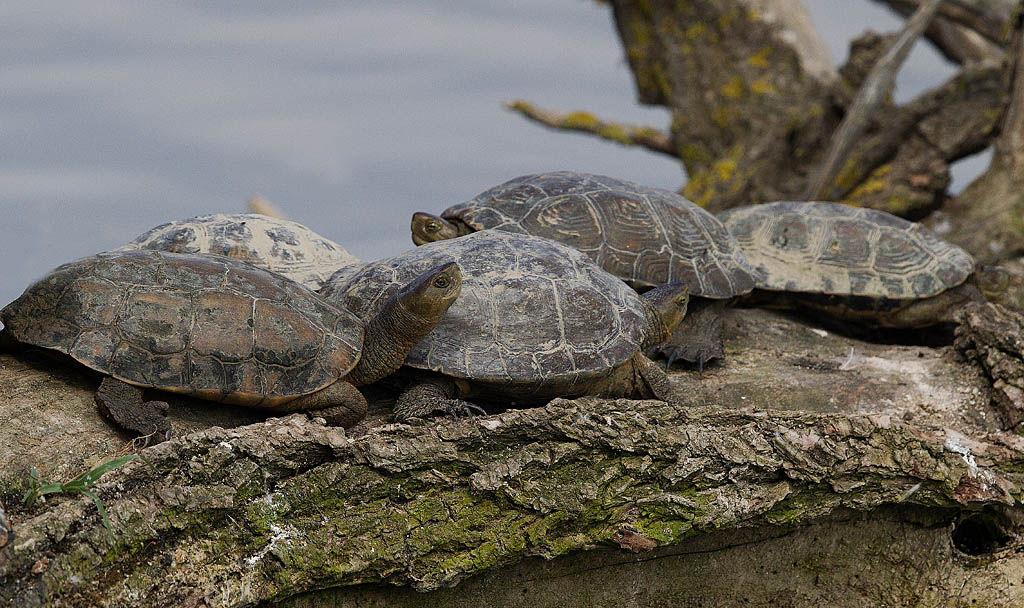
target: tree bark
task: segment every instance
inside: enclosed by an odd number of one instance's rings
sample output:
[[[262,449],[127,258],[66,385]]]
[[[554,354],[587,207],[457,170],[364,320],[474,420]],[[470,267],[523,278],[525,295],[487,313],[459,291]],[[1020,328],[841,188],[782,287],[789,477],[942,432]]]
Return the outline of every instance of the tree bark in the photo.
[[[46,503],[27,511],[19,502],[21,475],[5,469],[0,484],[14,538],[0,553],[0,601],[13,606],[247,606],[289,599],[294,607],[379,601],[404,606],[435,599],[388,588],[396,585],[427,593],[467,581],[478,596],[440,592],[457,607],[480,595],[554,605],[551,572],[586,583],[594,603],[617,602],[625,592],[602,569],[624,561],[646,591],[661,589],[680,601],[738,601],[741,588],[749,605],[775,605],[779,567],[793,573],[798,598],[833,598],[835,605],[866,605],[881,598],[922,597],[941,603],[959,595],[1003,606],[1023,599],[1005,576],[1024,572],[1024,562],[1016,551],[1024,466],[1024,439],[1006,430],[984,369],[963,364],[951,348],[888,346],[857,341],[769,311],[734,309],[726,317],[727,362],[698,376],[695,370],[673,373],[673,382],[687,387],[691,404],[585,398],[467,420],[432,420],[416,425],[388,424],[383,409],[350,435],[296,415],[238,427],[183,431],[222,407],[199,403],[171,408],[178,437],[140,452],[144,457],[108,474],[95,486],[114,528],[109,536],[92,501],[78,495],[51,495]],[[3,461],[37,466],[48,479],[71,475],[60,462],[93,463],[110,459],[121,440],[86,403],[97,377],[74,367],[55,367],[23,354],[0,356],[2,386],[20,382],[0,427]],[[835,585],[864,573],[864,561],[881,551],[904,566],[845,592]],[[51,451],[29,436],[36,427],[89,429],[81,440]],[[699,564],[710,554],[719,562],[721,582],[701,585]],[[968,334],[974,350],[992,340],[980,328],[991,315],[983,312]],[[764,552],[787,561],[768,568]],[[761,555],[761,569],[743,569]],[[971,580],[966,592],[954,582]]]

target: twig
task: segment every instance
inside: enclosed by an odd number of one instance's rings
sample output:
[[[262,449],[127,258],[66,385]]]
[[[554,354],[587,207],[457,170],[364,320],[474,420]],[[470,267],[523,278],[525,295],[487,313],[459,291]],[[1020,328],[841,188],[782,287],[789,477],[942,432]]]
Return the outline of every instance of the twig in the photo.
[[[847,159],[852,148],[867,127],[871,117],[891,90],[897,73],[907,57],[914,43],[921,35],[934,15],[942,0],[927,0],[906,23],[904,27],[867,76],[842,122],[833,136],[825,161],[809,183],[803,195],[804,200],[814,200],[821,197],[827,184],[831,182]]]
[[[602,120],[587,112],[579,111],[562,114],[539,108],[523,99],[504,103],[506,107],[521,114],[529,119],[554,129],[584,132],[627,146],[639,146],[678,158],[678,153],[673,146],[669,136],[653,127],[647,126],[636,126]]]

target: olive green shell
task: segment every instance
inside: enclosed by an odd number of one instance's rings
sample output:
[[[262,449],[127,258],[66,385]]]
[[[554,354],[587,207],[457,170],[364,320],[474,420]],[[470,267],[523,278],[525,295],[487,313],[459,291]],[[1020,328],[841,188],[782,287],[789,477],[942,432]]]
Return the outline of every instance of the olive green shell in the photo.
[[[265,269],[279,273],[316,291],[339,268],[359,262],[340,245],[295,222],[258,214],[212,214],[169,222],[149,230],[117,250],[145,249],[187,254],[208,253],[237,258]]]
[[[288,279],[231,258],[219,256],[196,256],[139,250],[105,253],[63,265],[29,287],[22,296],[0,311],[6,332],[19,341],[66,353],[86,366],[134,385],[190,394],[204,399],[271,408],[331,384],[352,369],[360,357],[364,325],[347,311],[339,310],[314,293]]]
[[[463,272],[460,295],[434,330],[411,351],[404,365],[434,371],[489,386],[489,391],[523,399],[569,395],[631,358],[640,349],[646,327],[645,306],[636,292],[577,250],[549,239],[488,229],[459,238],[429,243],[391,258],[338,271],[321,291],[328,299],[365,320],[373,316],[401,286],[424,271],[448,261],[456,261]]]
[[[754,288],[754,277],[738,245],[715,216],[676,193],[599,175],[562,171],[519,177],[482,193],[470,201],[450,207],[441,213],[444,219],[459,219],[475,230],[494,229],[535,235],[557,240],[584,252],[606,270],[639,289],[677,282],[688,286],[691,295],[712,298],[725,298],[748,293]]]
[[[740,244],[747,259],[761,275],[756,287],[767,290],[864,297],[869,300],[885,298],[895,300],[921,299],[933,296],[964,282],[973,273],[974,261],[966,251],[942,240],[922,226],[881,211],[827,202],[776,202],[727,210],[718,216]]]

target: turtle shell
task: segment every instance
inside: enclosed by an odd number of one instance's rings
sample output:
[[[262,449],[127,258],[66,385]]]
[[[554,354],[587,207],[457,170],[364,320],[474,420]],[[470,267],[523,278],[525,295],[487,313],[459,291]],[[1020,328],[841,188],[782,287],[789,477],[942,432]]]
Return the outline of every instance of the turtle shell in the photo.
[[[105,253],[63,265],[29,287],[22,296],[0,311],[5,328],[16,340],[65,353],[91,368],[134,385],[190,394],[204,399],[271,408],[331,384],[352,369],[360,357],[364,325],[350,313],[338,309],[313,292],[285,278],[231,258],[211,255],[197,256],[141,250]]]
[[[447,220],[458,219],[475,230],[494,229],[542,236],[562,242],[584,252],[606,270],[639,289],[678,282],[688,285],[691,295],[709,298],[725,298],[748,293],[754,288],[754,278],[738,244],[715,216],[676,193],[599,175],[563,171],[519,177],[486,191],[470,201],[447,208],[441,215]]]
[[[761,276],[756,287],[767,290],[864,297],[870,300],[884,299],[901,300],[928,298],[963,283],[974,270],[973,258],[965,251],[942,240],[924,227],[882,211],[827,202],[777,202],[731,209],[719,214],[720,218],[742,247],[745,255]]]
[[[115,251],[142,249],[192,254],[209,253],[237,258],[271,271],[277,272],[314,290],[318,289],[331,274],[340,268],[359,261],[340,245],[327,239],[298,223],[259,214],[213,214],[165,223],[150,230]]]
[[[456,261],[463,272],[461,294],[435,329],[413,349],[404,365],[431,370],[489,386],[492,392],[522,397],[549,398],[558,395],[573,395],[575,390],[629,359],[639,350],[645,331],[645,307],[639,296],[619,279],[606,272],[581,252],[549,239],[488,229],[455,239],[436,241],[384,260],[338,271],[320,292],[333,302],[367,321],[403,284],[426,270],[446,261]]]

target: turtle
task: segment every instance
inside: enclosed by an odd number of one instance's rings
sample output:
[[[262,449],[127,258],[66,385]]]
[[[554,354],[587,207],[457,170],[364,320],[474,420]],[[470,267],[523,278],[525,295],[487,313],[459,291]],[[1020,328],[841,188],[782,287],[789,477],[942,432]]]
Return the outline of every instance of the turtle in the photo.
[[[606,176],[568,171],[523,175],[485,191],[469,201],[449,207],[438,216],[423,212],[415,213],[410,224],[415,245],[461,236],[487,228],[547,237],[582,250],[607,271],[641,291],[665,284],[680,282],[689,286],[691,298],[690,312],[674,336],[656,349],[668,357],[668,368],[676,358],[698,363],[701,370],[705,361],[723,356],[720,309],[728,299],[751,292],[755,283],[753,272],[736,242],[716,217],[677,193]]]
[[[143,249],[191,254],[210,253],[241,259],[255,265],[281,274],[314,290],[319,289],[325,280],[340,268],[360,261],[340,245],[295,222],[254,213],[240,214],[209,214],[164,223],[145,232],[114,251]]]
[[[397,370],[411,347],[431,330],[460,292],[461,277],[457,264],[442,261],[412,277],[377,308],[380,313],[362,320],[297,283],[234,258],[141,250],[103,253],[65,264],[28,287],[19,298],[0,310],[6,336],[18,342],[57,351],[105,375],[95,397],[101,412],[129,431],[166,438],[171,434],[165,401],[141,401],[144,387],[180,393],[212,401],[280,411],[314,411],[333,425],[349,427],[359,421],[367,410],[366,400],[356,387],[373,382]]]
[[[330,301],[364,319],[373,317],[404,281],[445,259],[456,260],[463,272],[462,294],[434,329],[412,349],[405,362],[408,383],[396,402],[395,419],[402,421],[439,412],[456,413],[474,408],[467,399],[509,402],[514,405],[539,405],[553,398],[592,395],[680,400],[664,371],[644,356],[645,349],[667,338],[687,312],[687,287],[677,283],[649,290],[642,296],[577,250],[546,238],[488,229],[457,239],[431,243],[386,259],[337,271],[320,291]]]
[[[756,301],[774,306],[825,312],[838,319],[864,325],[893,328],[918,328],[954,322],[953,314],[967,301],[983,300],[1006,289],[1009,276],[1001,269],[977,267],[969,252],[943,240],[924,227],[883,211],[831,202],[782,201],[729,209],[718,216],[739,242],[746,257],[758,272]]]

